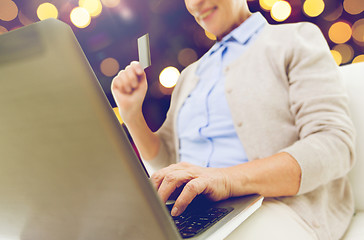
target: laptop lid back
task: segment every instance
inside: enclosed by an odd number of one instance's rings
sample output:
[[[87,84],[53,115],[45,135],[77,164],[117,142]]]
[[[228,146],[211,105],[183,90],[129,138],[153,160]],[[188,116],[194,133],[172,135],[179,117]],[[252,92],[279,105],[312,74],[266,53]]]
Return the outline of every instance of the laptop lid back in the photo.
[[[53,240],[76,239],[178,239],[179,236],[152,186],[148,180],[127,138],[113,112],[70,27],[64,23],[54,19],[48,19],[5,34],[0,36],[0,202],[0,239],[44,239]]]

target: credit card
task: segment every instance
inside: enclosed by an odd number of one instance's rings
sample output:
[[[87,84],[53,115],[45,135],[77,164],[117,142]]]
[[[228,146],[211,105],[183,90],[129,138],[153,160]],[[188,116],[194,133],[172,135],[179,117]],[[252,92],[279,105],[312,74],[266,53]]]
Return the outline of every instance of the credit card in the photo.
[[[151,64],[150,46],[149,43],[149,35],[148,33],[142,36],[143,37],[138,38],[137,43],[138,41],[138,46],[139,62],[142,68],[144,69],[150,66]]]

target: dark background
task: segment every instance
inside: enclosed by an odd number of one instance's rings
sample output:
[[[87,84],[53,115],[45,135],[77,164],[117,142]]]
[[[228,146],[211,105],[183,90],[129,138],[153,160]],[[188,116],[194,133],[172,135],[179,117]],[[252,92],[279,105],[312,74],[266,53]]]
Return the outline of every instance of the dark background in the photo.
[[[143,109],[148,125],[154,130],[158,129],[163,122],[169,105],[171,91],[160,86],[158,79],[160,73],[166,66],[173,66],[182,71],[185,66],[181,65],[177,58],[179,52],[185,48],[191,48],[197,53],[197,57],[201,57],[215,42],[208,39],[203,31],[189,14],[186,9],[183,0],[121,0],[120,5],[114,8],[103,7],[103,11],[98,17],[92,18],[91,23],[88,27],[81,29],[74,26],[70,20],[69,16],[72,9],[78,6],[78,0],[13,0],[22,14],[28,19],[33,22],[39,21],[36,14],[37,7],[42,3],[49,2],[55,5],[58,10],[58,18],[71,26],[94,70],[112,106],[116,107],[110,91],[111,77],[104,76],[100,69],[100,64],[103,59],[110,57],[114,58],[120,63],[120,69],[125,68],[131,61],[138,60],[136,39],[149,32],[152,61],[152,66],[146,70],[149,87]],[[320,27],[330,47],[333,48],[336,44],[331,41],[328,36],[329,27],[336,21],[343,20],[352,25],[356,21],[363,18],[363,14],[352,15],[343,11],[339,18],[333,21],[328,21],[327,17],[343,5],[343,0],[325,0],[325,11],[317,17],[307,17],[302,10],[303,0],[288,0],[292,7],[292,13],[285,23],[307,21],[313,22]],[[271,17],[269,12],[262,10],[258,0],[249,0],[248,4],[252,12],[261,11],[270,24],[278,24]],[[10,30],[23,26],[22,22],[17,18],[8,22],[0,20],[0,25]],[[354,57],[363,54],[364,50],[363,44],[359,44],[352,39],[347,42],[354,50]]]

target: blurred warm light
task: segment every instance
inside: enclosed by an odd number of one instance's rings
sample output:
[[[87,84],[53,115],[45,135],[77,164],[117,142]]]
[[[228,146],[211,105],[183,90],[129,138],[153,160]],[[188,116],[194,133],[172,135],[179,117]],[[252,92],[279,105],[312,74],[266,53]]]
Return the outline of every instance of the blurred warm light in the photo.
[[[350,62],[353,58],[354,54],[354,50],[353,49],[350,45],[346,44],[339,44],[341,45],[337,45],[332,49],[334,50],[338,52],[339,52],[342,57],[342,63],[344,64]]]
[[[153,97],[159,99],[163,97],[164,97],[164,95],[162,91],[160,90],[163,89],[167,89],[163,87],[159,82],[160,81],[154,81],[150,83],[147,84],[149,84],[148,86],[148,90]],[[172,88],[171,90],[173,90]]]
[[[216,40],[217,39],[215,35],[205,30],[205,35],[211,40]]]
[[[120,123],[121,124],[123,124],[123,120],[121,118],[118,107],[114,107],[113,110],[116,116]]]
[[[162,86],[163,86],[166,88],[171,88],[175,86],[177,82],[180,75],[180,73],[178,69],[174,67],[170,66],[162,70],[162,71],[159,76],[159,80]]]
[[[118,6],[120,4],[120,0],[101,0],[103,5],[109,8],[112,8]]]
[[[193,37],[192,35],[196,47],[203,47],[210,48],[215,42],[206,37],[205,32],[200,30],[200,29],[196,27],[193,32]]]
[[[114,76],[118,73],[119,69],[120,66],[118,61],[116,59],[112,58],[106,58],[101,62],[100,67],[101,72],[106,76],[110,77]]]
[[[15,26],[8,30],[11,31],[18,29],[22,27],[21,25],[16,25],[18,26]]]
[[[350,14],[355,15],[360,14],[363,10],[364,12],[364,1],[362,0],[344,0],[343,4],[345,11],[349,13]]]
[[[291,12],[291,7],[289,3],[285,1],[277,1],[272,7],[271,11],[271,15],[274,20],[280,22],[285,20],[290,16]]]
[[[17,17],[18,13],[18,8],[16,4],[13,1],[9,0],[0,0],[0,20],[7,21],[11,21]]]
[[[91,17],[88,11],[85,9],[81,7],[76,7],[71,11],[70,18],[72,22],[76,27],[81,28],[85,28],[89,25],[91,21]]]
[[[33,23],[33,21],[31,20],[20,11],[19,10],[19,14],[18,17],[20,22],[25,26]]]
[[[183,48],[178,54],[178,60],[181,65],[185,67],[194,62],[198,59],[197,53],[192,49],[190,48]]]
[[[3,32],[4,33],[8,31],[5,27],[1,26],[0,27],[0,36]]]
[[[343,9],[342,5],[339,5],[335,10],[329,13],[322,17],[327,21],[335,21],[342,15]]]
[[[316,17],[320,15],[324,10],[325,6],[325,4],[323,0],[306,0],[303,5],[303,10],[306,15],[310,17]]]
[[[101,0],[79,0],[79,6],[87,10],[91,17],[95,17],[101,14],[102,10],[102,5],[100,1]]]
[[[364,54],[360,55],[354,58],[355,59],[351,62],[353,63],[364,62],[364,55],[362,55]]]
[[[119,9],[118,9],[120,17],[124,20],[128,21],[132,20],[135,16],[131,9],[125,6],[124,6]]]
[[[351,37],[352,33],[352,31],[351,27],[348,23],[340,21],[335,23],[330,27],[329,32],[329,38],[330,38],[332,42],[339,44],[347,42]]]
[[[267,11],[270,11],[275,3],[281,0],[259,0],[259,5],[260,3],[261,8]]]
[[[364,43],[364,18],[360,19],[353,24],[352,31],[353,31],[352,35],[353,37],[356,41]]]
[[[52,4],[47,2],[38,6],[37,11],[37,15],[40,20],[42,20],[50,18],[58,18],[58,11],[56,7]]]
[[[331,53],[337,65],[340,65],[342,62],[342,58],[341,54],[337,51],[335,50],[331,50]]]

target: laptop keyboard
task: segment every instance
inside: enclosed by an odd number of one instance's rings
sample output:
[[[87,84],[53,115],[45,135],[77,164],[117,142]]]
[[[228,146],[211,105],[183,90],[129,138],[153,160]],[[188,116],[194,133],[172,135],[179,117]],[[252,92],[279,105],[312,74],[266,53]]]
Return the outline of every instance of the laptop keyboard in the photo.
[[[232,207],[220,208],[213,207],[209,208],[202,207],[200,208],[196,207],[192,207],[186,209],[182,214],[173,218],[174,221],[183,239],[184,238],[191,238],[204,231],[213,225],[224,217],[234,209]],[[170,212],[173,205],[166,205]]]

